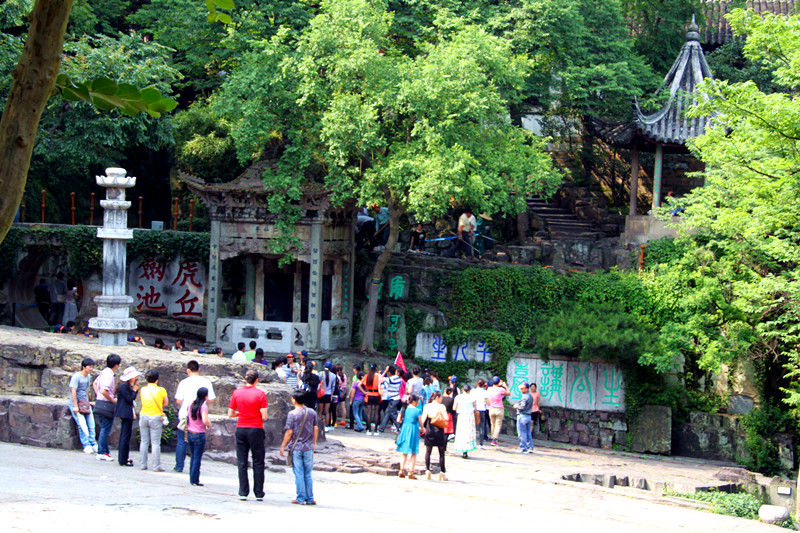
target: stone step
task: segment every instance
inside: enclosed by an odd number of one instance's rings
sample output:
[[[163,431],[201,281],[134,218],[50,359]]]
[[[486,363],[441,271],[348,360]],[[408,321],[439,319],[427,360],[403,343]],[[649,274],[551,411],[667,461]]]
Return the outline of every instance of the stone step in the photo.
[[[554,231],[550,232],[552,240],[580,240],[595,241],[599,239],[599,234],[594,232],[576,232]]]
[[[595,230],[595,226],[591,223],[587,222],[582,222],[576,221],[572,223],[567,221],[563,221],[551,222],[547,221],[548,223],[548,227],[552,229],[572,229],[570,228],[585,230]]]

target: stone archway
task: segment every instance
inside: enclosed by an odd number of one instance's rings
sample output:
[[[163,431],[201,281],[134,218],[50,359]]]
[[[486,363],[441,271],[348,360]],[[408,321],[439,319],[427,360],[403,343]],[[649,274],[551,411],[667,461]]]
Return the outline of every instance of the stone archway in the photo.
[[[39,251],[29,250],[19,262],[17,272],[8,282],[7,291],[9,308],[16,303],[16,323],[11,325],[30,328],[41,329],[48,327],[48,323],[42,316],[35,305],[30,305],[35,302],[34,289],[38,282],[37,277],[41,268],[45,264],[52,254],[48,251],[44,250]]]
[[[38,283],[41,269],[50,260],[55,257],[62,263],[66,263],[66,251],[59,245],[51,242],[52,246],[30,246],[25,249],[19,261],[16,274],[8,280],[6,287],[8,317],[12,316],[12,307],[16,302],[16,308],[14,312],[16,322],[12,325],[28,328],[39,329],[45,329],[49,327],[47,320],[43,318],[35,304],[34,288]],[[90,283],[82,279],[79,282],[82,295],[79,304],[80,311],[78,316],[85,316],[87,311],[87,305],[92,301],[89,292]],[[54,275],[42,275],[50,283],[54,279]]]

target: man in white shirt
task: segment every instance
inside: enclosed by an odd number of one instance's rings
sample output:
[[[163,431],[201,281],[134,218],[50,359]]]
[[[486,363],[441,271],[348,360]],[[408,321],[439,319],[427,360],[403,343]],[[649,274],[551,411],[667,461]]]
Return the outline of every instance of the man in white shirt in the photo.
[[[452,247],[445,251],[444,255],[448,257],[460,257],[460,251],[463,250],[467,259],[474,260],[474,245],[473,245],[477,222],[470,208],[466,208],[458,220],[457,237],[455,242]]]
[[[231,360],[241,362],[248,362],[245,353],[244,354],[245,343],[240,341],[237,345],[237,351],[232,355]]]
[[[206,403],[210,405],[216,397],[211,381],[207,378],[200,376],[199,368],[199,362],[192,360],[187,363],[187,377],[180,382],[175,393],[175,400],[180,407],[178,415],[179,420],[187,418],[190,405],[196,398],[198,389],[204,387],[208,389],[208,395]],[[184,468],[187,442],[184,431],[177,429],[176,462],[174,469],[177,472],[182,472]]]
[[[486,401],[487,397],[486,382],[482,379],[477,380],[477,386],[472,390],[470,394],[475,400],[476,410],[479,414],[480,418],[477,428],[477,441],[480,448],[483,448],[483,445],[488,435],[488,409]]]
[[[383,433],[387,425],[391,423],[391,431],[398,434],[398,430],[397,416],[402,404],[400,394],[401,385],[403,381],[401,375],[403,370],[389,365],[386,369],[381,385],[385,398],[389,402],[379,428],[379,433]]]

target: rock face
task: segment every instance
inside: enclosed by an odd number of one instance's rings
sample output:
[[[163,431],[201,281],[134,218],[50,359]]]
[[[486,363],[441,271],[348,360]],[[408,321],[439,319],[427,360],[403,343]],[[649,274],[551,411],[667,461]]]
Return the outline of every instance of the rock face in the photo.
[[[646,405],[642,409],[631,428],[631,441],[632,451],[642,453],[642,452],[671,455],[672,431],[672,413],[670,407]]]
[[[734,461],[747,459],[747,451],[744,441],[744,435],[738,418],[730,415],[715,414],[693,411],[690,415],[688,423],[673,423],[673,454],[706,459]]]
[[[227,418],[227,407],[234,390],[243,385],[246,370],[256,368],[260,375],[258,386],[267,393],[269,419],[264,425],[267,446],[279,446],[287,413],[291,410],[290,389],[278,379],[276,374],[265,366],[239,363],[205,354],[171,352],[135,345],[110,348],[98,346],[97,339],[39,332],[0,326],[0,440],[46,447],[73,448],[79,447],[75,426],[67,406],[69,379],[74,372],[79,371],[82,359],[89,357],[96,361],[95,378],[104,367],[108,353],[118,353],[122,358],[121,370],[132,365],[142,372],[151,369],[159,370],[159,385],[167,389],[171,407],[175,407],[174,396],[178,383],[186,377],[186,364],[193,359],[199,361],[201,374],[212,381],[218,399],[209,406],[213,423],[209,436],[209,446],[234,450],[235,420]],[[110,439],[113,445],[117,438],[117,423]],[[89,397],[93,401],[93,393],[90,389]],[[321,429],[320,440],[325,438]]]
[[[759,518],[761,522],[772,524],[783,522],[790,519],[790,512],[785,508],[780,506],[770,505],[762,505],[759,509]]]

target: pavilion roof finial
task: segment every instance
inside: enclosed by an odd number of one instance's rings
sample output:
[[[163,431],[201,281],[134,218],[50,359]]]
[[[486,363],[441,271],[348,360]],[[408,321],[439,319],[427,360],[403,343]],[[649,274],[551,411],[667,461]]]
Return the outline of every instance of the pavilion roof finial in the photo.
[[[699,27],[696,22],[696,18],[695,15],[692,15],[692,20],[689,26],[686,36],[686,41],[700,41]]]

